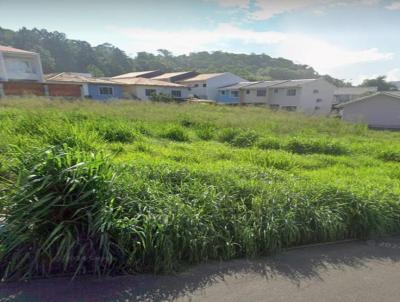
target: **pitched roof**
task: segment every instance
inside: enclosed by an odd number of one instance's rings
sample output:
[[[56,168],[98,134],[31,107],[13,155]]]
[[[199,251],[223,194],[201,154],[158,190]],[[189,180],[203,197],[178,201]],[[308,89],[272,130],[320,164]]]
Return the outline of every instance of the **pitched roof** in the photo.
[[[185,71],[183,72],[176,72],[166,73],[153,77],[152,78],[152,79],[157,80],[166,80],[171,78],[174,77],[187,74],[192,73],[192,71]]]
[[[277,80],[273,81],[264,81],[258,82],[255,84],[253,84],[246,87],[253,89],[261,88],[265,88],[279,84],[281,84],[287,82],[287,80]]]
[[[335,90],[334,95],[360,95],[366,93],[370,93],[377,92],[377,87],[343,87]]]
[[[231,85],[229,85],[218,88],[220,90],[235,90],[252,85],[259,83],[260,82],[239,82],[239,83]]]
[[[20,49],[19,49],[9,46],[0,45],[0,52],[14,53],[29,54],[37,54],[34,52],[28,51]]]
[[[194,77],[190,78],[180,81],[181,82],[187,82],[204,81],[209,80],[209,79],[220,76],[226,74],[224,73],[210,73],[208,74],[200,74]]]
[[[318,79],[300,79],[296,80],[290,80],[274,85],[274,88],[278,88],[295,87],[299,87],[303,85],[317,80]]]
[[[183,88],[186,86],[178,84],[162,81],[155,80],[151,79],[143,78],[138,77],[140,78],[132,78],[118,79],[112,80],[116,83],[119,83],[127,85],[134,85],[147,86],[151,86],[170,87]]]
[[[400,91],[381,91],[383,92],[379,92],[358,98],[344,103],[340,104],[335,107],[340,108],[342,108],[350,104],[358,102],[363,101],[370,98],[381,95],[384,95],[395,98],[400,100]]]
[[[145,71],[133,72],[127,73],[112,77],[114,79],[129,78],[133,78],[142,77],[148,75],[150,75],[154,73],[158,73],[160,71],[156,70],[151,70],[153,71]]]
[[[61,72],[63,73],[45,75],[45,80],[51,82],[70,82],[83,83],[104,84],[112,84],[116,85],[120,84],[115,81],[110,80],[91,77],[87,77],[76,73],[66,72]]]

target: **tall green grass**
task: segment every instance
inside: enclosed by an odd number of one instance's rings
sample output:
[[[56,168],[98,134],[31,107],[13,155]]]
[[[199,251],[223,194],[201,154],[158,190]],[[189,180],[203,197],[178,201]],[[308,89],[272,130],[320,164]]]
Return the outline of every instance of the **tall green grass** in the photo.
[[[268,255],[286,247],[347,238],[361,238],[400,232],[400,163],[398,159],[400,133],[372,131],[361,125],[349,125],[335,119],[311,117],[270,111],[264,108],[233,108],[202,105],[125,102],[108,103],[52,101],[37,99],[0,100],[0,215],[4,219],[0,224],[0,272],[4,279],[20,279],[57,274],[99,274],[133,272],[169,272],[181,269],[182,265],[216,259]]]

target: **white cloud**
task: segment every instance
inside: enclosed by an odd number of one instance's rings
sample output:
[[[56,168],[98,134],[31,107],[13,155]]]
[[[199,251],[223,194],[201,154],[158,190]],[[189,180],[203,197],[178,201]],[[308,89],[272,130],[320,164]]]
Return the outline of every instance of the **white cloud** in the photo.
[[[229,43],[238,42],[244,44],[250,44],[267,45],[280,43],[287,38],[284,33],[270,31],[260,32],[243,29],[230,24],[220,24],[213,30],[186,29],[178,31],[162,31],[145,28],[128,28],[110,27],[109,30],[120,34],[130,39],[124,48],[128,48],[130,52],[145,51],[155,52],[158,49],[162,48],[167,49],[177,54],[189,53],[195,51],[201,51],[213,49],[223,49],[229,47]]]
[[[253,0],[255,1],[247,0],[205,0],[208,1],[215,1],[224,7],[233,7],[243,9],[247,11],[251,19],[260,20],[265,20],[281,14],[293,11],[312,7],[314,11],[321,12],[329,8],[341,6],[371,6],[378,5],[382,0],[349,0],[345,1],[331,0]],[[254,7],[250,4],[253,3]]]
[[[385,7],[386,8],[389,10],[400,10],[400,1],[395,1]]]
[[[400,68],[394,68],[396,69],[389,70],[386,75],[387,75],[387,80],[390,81],[400,81]]]
[[[306,64],[311,66],[321,73],[332,73],[336,68],[361,63],[391,60],[395,54],[391,53],[382,52],[375,48],[356,50],[349,49],[331,43],[321,39],[306,35],[298,34],[290,34],[279,46],[279,52],[281,56],[294,60],[303,64]]]

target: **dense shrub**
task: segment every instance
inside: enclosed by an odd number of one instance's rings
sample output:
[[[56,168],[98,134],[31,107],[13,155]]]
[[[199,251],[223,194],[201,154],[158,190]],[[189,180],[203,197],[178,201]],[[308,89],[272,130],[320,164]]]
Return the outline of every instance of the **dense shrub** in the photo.
[[[198,125],[196,131],[197,136],[201,139],[204,140],[210,140],[215,138],[216,133],[216,129],[214,125],[209,123],[203,123],[205,124]]]
[[[289,151],[300,154],[311,154],[315,153],[335,155],[340,155],[348,153],[347,148],[343,145],[337,142],[330,141],[321,139],[294,138],[289,141],[286,146],[286,149]]]
[[[21,161],[18,167],[18,180],[15,188],[8,190],[6,197],[10,202],[11,206],[7,210],[5,225],[1,228],[0,239],[2,246],[0,268],[5,278],[28,278],[34,275],[43,275],[63,272],[76,274],[87,273],[101,274],[107,272],[113,268],[122,252],[115,245],[111,234],[114,197],[113,193],[114,173],[106,157],[78,151],[68,148],[53,148],[43,153],[27,155],[22,155]]]
[[[384,150],[386,151],[382,151],[378,154],[378,158],[384,161],[391,162],[400,162],[400,150]]]
[[[162,133],[162,137],[168,139],[175,141],[181,142],[185,142],[190,140],[189,136],[186,130],[179,126],[175,125],[168,128]]]
[[[231,128],[227,128],[220,131],[218,139],[222,142],[226,142],[233,146],[238,147],[248,147],[253,146],[256,142],[258,140],[259,136],[255,131],[251,130],[246,130]]]
[[[267,150],[272,149],[280,149],[282,146],[282,144],[280,140],[272,137],[264,137],[257,143],[257,147],[261,149]]]

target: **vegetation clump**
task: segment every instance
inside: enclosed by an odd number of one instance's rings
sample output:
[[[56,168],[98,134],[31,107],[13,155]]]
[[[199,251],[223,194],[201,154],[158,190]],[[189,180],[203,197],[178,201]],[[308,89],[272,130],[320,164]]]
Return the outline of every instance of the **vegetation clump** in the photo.
[[[151,272],[159,273],[176,271],[189,264],[203,261],[267,255],[291,246],[349,238],[360,238],[397,233],[400,229],[400,189],[399,133],[369,130],[363,126],[342,123],[336,119],[307,117],[296,113],[273,112],[264,108],[204,106],[200,104],[165,104],[138,102],[112,102],[104,104],[91,101],[79,102],[33,99],[0,100],[0,274],[4,280],[63,274],[67,275]]]

